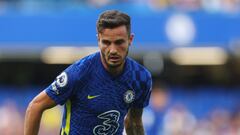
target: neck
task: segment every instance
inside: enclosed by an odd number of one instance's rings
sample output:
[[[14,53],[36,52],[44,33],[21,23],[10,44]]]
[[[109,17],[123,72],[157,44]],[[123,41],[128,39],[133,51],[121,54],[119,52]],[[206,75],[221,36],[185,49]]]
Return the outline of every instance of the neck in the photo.
[[[118,67],[109,67],[105,68],[111,75],[116,76],[120,75],[123,71],[124,66],[125,62],[123,64]]]

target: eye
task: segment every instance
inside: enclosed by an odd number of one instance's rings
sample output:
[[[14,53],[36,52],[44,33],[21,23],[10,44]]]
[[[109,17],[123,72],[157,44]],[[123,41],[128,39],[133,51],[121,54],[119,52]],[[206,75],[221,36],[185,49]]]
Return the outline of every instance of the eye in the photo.
[[[120,40],[116,40],[114,43],[117,45],[121,45],[121,44],[125,43],[125,40],[121,39]]]
[[[110,45],[112,43],[110,41],[106,40],[102,40],[102,44],[106,45]]]

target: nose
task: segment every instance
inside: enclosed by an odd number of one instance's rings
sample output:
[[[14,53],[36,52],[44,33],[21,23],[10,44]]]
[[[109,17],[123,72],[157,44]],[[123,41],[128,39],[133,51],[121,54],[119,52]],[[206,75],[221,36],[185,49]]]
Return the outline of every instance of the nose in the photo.
[[[110,49],[110,54],[116,54],[117,53],[117,49],[115,45],[113,44],[111,44]]]

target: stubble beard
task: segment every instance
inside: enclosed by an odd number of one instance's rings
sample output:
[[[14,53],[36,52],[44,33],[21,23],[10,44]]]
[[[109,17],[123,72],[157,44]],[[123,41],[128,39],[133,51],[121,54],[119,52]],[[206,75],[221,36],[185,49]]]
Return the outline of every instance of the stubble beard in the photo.
[[[122,59],[120,63],[116,64],[112,64],[109,62],[107,61],[109,60],[107,60],[109,56],[106,56],[104,52],[102,50],[101,53],[103,58],[103,62],[106,64],[109,69],[115,69],[122,66],[123,65],[128,54],[129,49],[128,47],[126,54]]]

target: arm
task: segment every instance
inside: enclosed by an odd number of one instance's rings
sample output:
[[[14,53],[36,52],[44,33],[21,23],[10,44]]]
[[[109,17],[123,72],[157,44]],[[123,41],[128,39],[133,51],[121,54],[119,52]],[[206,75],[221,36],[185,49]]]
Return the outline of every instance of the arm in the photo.
[[[129,109],[127,116],[125,120],[125,127],[127,135],[144,135],[144,130],[142,120],[142,114],[143,110],[142,108],[140,109],[136,108],[133,108]]]
[[[37,135],[38,133],[39,128],[42,115],[42,114],[44,111],[45,110],[53,107],[56,106],[56,103],[47,95],[45,91],[43,91],[33,99],[28,106],[26,111],[24,127],[24,135]]]

